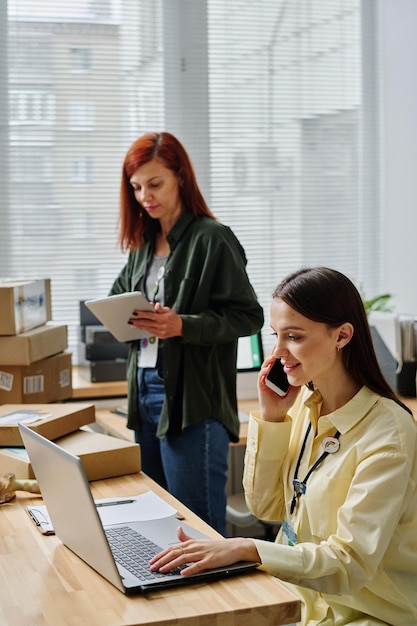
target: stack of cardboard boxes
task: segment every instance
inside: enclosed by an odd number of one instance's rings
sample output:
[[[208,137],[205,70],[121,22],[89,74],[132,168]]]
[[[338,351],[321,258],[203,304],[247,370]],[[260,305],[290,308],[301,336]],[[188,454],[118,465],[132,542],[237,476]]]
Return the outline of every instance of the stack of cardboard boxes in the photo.
[[[0,281],[0,476],[12,471],[18,479],[35,478],[29,459],[20,436],[18,423],[23,422],[42,435],[80,457],[89,480],[95,480],[139,472],[141,468],[139,445],[95,432],[91,427],[95,421],[95,405],[75,402],[58,402],[72,398],[72,375],[71,354],[66,352],[67,344],[67,326],[52,323],[50,283],[49,279],[21,281],[13,280]]]
[[[80,458],[85,469],[88,480],[99,480],[139,472],[141,468],[140,449],[137,444],[93,431],[88,425],[95,421],[95,405],[72,402],[41,405],[31,405],[29,410],[26,405],[0,405],[0,477],[12,471],[18,479],[36,479],[22,441],[18,427],[18,422],[23,422],[37,432]]]
[[[65,400],[72,397],[72,371],[71,354],[66,352],[67,346],[67,325],[52,324],[50,279],[11,281],[0,281],[0,403],[41,403]]]

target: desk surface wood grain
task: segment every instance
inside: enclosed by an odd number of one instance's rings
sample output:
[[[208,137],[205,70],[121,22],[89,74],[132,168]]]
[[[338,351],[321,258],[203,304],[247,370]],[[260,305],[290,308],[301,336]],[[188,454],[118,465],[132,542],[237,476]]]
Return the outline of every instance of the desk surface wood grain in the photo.
[[[106,433],[116,437],[130,441],[134,441],[134,432],[126,427],[126,417],[122,415],[115,413],[114,409],[109,408],[105,409],[95,409],[95,418],[96,422]],[[239,410],[243,412],[248,413],[257,409],[257,400],[246,400],[239,403]],[[246,445],[248,425],[247,421],[240,424],[239,441],[235,444],[230,445]]]
[[[145,596],[125,596],[59,542],[57,536],[44,536],[36,528],[27,515],[25,507],[42,503],[40,496],[18,492],[16,500],[0,506],[0,625],[5,626],[67,626],[75,624],[93,626],[156,626],[206,626],[211,623],[226,626],[271,626],[296,622],[300,617],[300,604],[276,578],[259,571],[225,580],[150,593]],[[99,498],[138,494],[152,489],[184,514],[187,522],[212,536],[217,536],[213,530],[142,473],[91,483],[94,497]]]

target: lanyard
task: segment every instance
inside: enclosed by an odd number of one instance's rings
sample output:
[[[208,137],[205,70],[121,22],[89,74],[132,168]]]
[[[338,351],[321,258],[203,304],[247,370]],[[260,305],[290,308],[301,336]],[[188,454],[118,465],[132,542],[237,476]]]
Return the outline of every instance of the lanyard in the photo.
[[[306,475],[302,481],[298,480],[298,473],[303,455],[304,453],[307,441],[312,425],[310,421],[303,442],[295,469],[293,482],[294,492],[290,507],[290,514],[293,514],[298,498],[306,492],[306,484],[311,474],[323,461],[329,454],[328,450],[324,451],[317,461],[311,466]],[[335,435],[335,439],[339,439],[340,435],[338,430]]]
[[[164,277],[165,271],[165,265],[164,265],[159,268],[157,275],[156,281],[154,283],[152,287],[153,297],[153,303],[157,302],[156,301],[156,298],[159,292],[159,290],[160,284]]]
[[[165,269],[167,264],[171,257],[171,251],[169,254],[163,257],[158,257],[154,256],[154,259],[164,259],[164,264],[159,267],[157,273],[156,277],[151,287],[152,293],[152,302],[155,303],[158,294],[160,290],[161,284],[164,278],[165,274]],[[148,263],[146,268],[145,273],[141,281],[142,286],[142,290],[148,298],[150,300],[146,286],[147,281],[150,267],[151,267],[154,261]]]

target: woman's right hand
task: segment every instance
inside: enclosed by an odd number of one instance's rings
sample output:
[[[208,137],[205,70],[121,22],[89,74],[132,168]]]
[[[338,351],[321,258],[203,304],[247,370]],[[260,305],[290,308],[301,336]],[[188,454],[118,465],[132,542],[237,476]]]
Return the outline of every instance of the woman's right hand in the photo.
[[[285,396],[281,396],[271,389],[266,384],[266,378],[276,359],[272,355],[265,358],[258,376],[258,396],[260,408],[261,418],[265,421],[283,422],[289,410],[293,404],[299,392],[299,388],[290,386],[289,390]]]
[[[151,571],[159,571],[164,574],[179,566],[188,565],[180,573],[184,576],[188,576],[204,570],[230,565],[241,560],[261,563],[254,541],[248,538],[239,537],[216,540],[196,540],[189,536],[179,527],[177,532],[179,543],[170,546],[152,558],[149,563]]]

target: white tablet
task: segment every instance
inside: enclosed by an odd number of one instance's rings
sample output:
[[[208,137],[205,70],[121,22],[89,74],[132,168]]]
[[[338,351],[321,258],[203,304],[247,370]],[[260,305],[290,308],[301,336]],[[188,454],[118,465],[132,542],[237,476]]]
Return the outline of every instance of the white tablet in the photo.
[[[84,303],[100,321],[111,333],[117,340],[123,342],[136,340],[145,337],[150,336],[148,332],[135,328],[127,323],[131,317],[134,310],[149,311],[153,311],[153,307],[141,292],[130,292],[111,296],[101,299],[88,300]]]

